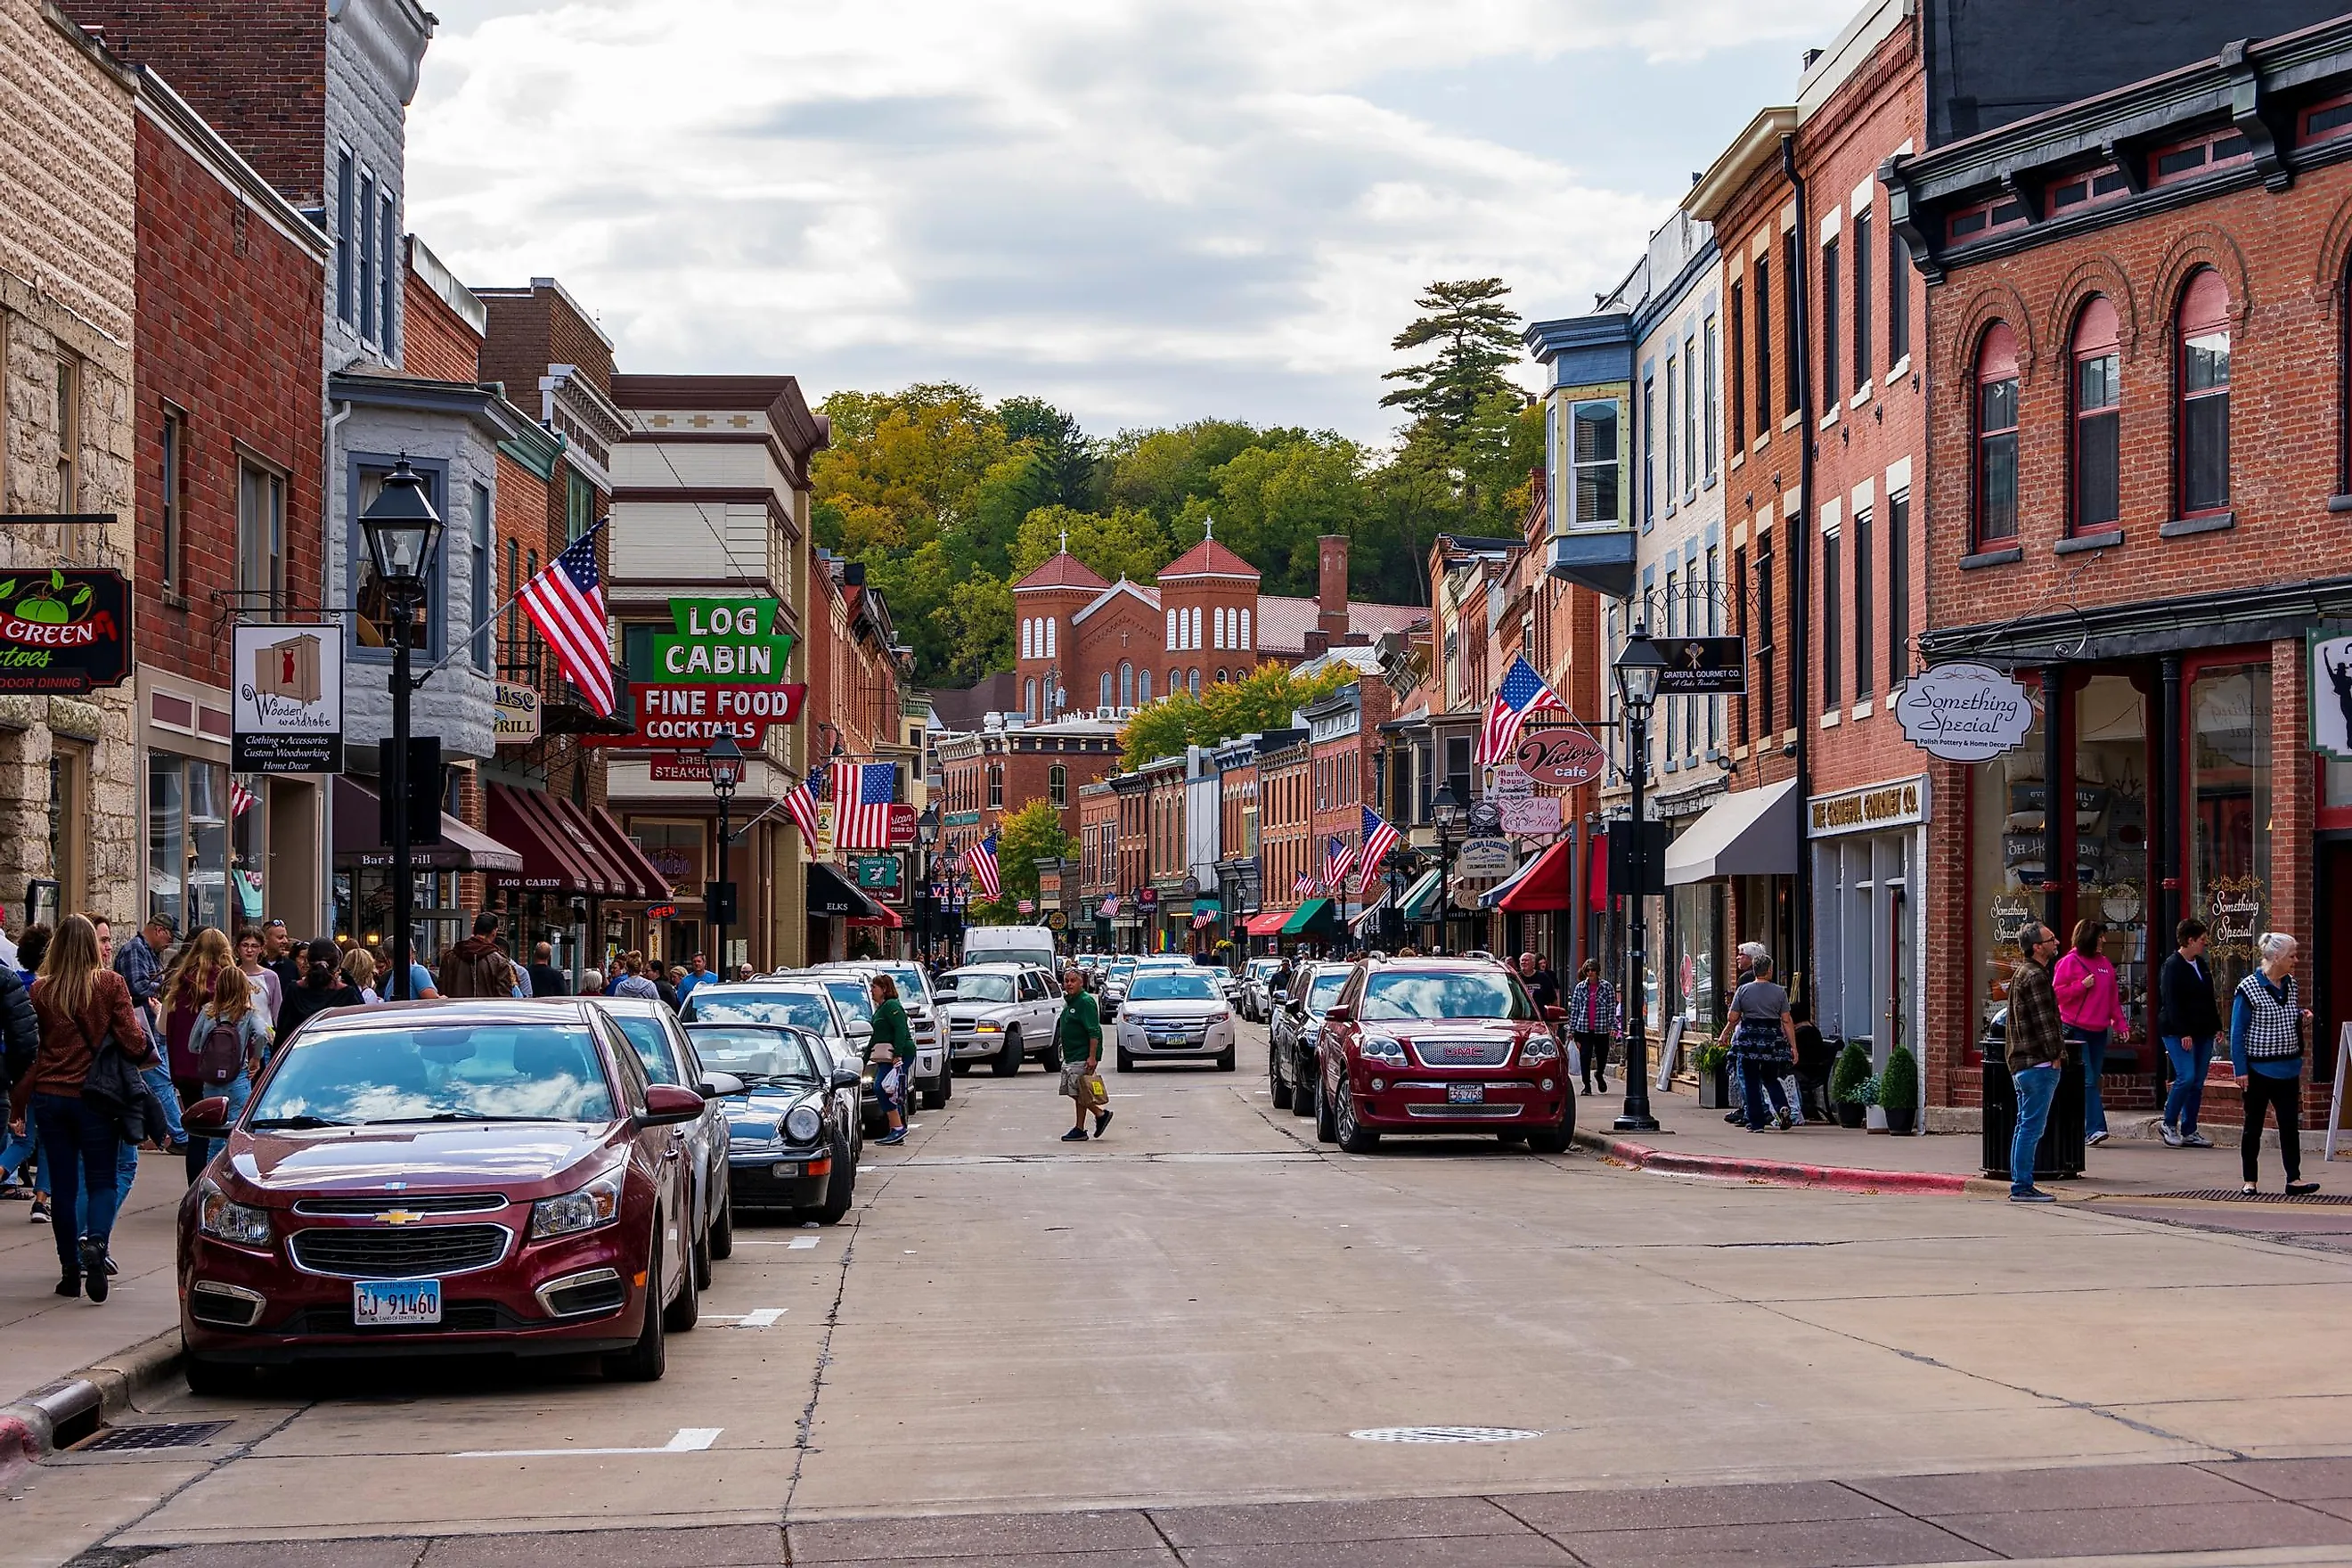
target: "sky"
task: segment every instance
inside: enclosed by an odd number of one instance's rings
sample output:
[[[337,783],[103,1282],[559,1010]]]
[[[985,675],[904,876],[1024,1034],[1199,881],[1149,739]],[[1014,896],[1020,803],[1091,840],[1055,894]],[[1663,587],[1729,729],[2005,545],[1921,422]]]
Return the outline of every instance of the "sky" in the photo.
[[[940,380],[1051,399],[1097,435],[1211,416],[1326,429],[1383,445],[1400,421],[1378,403],[1415,295],[1430,279],[1501,276],[1528,320],[1578,314],[1623,274],[1688,184],[1758,109],[1792,98],[1802,47],[1832,41],[1853,0],[435,0],[440,21],[408,124],[409,224],[467,282],[488,287],[552,275],[597,316],[626,371],[793,374],[808,396]]]

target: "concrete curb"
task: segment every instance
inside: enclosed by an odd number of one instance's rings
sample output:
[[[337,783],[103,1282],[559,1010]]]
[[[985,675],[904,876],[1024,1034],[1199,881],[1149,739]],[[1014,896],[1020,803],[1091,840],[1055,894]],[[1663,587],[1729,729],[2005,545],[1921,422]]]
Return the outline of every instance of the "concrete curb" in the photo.
[[[68,1442],[77,1441],[95,1426],[129,1406],[137,1394],[180,1373],[183,1352],[180,1331],[175,1328],[129,1347],[92,1365],[0,1408],[0,1477],[57,1450],[61,1431]]]
[[[1958,1196],[1971,1193],[1971,1184],[1999,1186],[2005,1196],[2005,1184],[1982,1184],[1979,1178],[1951,1173],[1891,1171],[1719,1155],[1688,1153],[1663,1149],[1610,1133],[1579,1130],[1573,1136],[1577,1145],[1619,1161],[1632,1168],[1670,1173],[1868,1194],[1925,1194]]]

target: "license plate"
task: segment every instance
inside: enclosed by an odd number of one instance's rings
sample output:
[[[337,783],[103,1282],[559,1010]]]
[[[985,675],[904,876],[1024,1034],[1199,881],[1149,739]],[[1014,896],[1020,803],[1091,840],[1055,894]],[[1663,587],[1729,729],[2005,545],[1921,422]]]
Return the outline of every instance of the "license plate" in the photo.
[[[1448,1085],[1448,1104],[1479,1104],[1484,1102],[1484,1086],[1476,1083],[1456,1083]]]
[[[797,1163],[778,1163],[772,1165],[771,1173],[772,1177],[782,1179],[787,1178],[796,1178],[801,1173],[801,1165]]]
[[[442,1283],[437,1279],[399,1279],[354,1282],[353,1321],[358,1328],[438,1323],[442,1318]]]

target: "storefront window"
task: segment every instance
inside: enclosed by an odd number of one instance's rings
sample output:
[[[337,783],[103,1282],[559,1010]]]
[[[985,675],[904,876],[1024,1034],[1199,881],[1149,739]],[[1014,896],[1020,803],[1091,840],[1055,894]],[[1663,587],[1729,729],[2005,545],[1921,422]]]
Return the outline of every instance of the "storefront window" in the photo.
[[[229,922],[227,897],[228,842],[228,771],[222,765],[158,751],[151,752],[149,785],[148,912],[171,919],[185,932],[209,926],[225,928]]]
[[[1672,936],[1674,1005],[1673,1015],[1685,1020],[1686,1039],[1696,1042],[1700,1035],[1712,1033],[1719,1025],[1717,972],[1720,938],[1723,883],[1701,882],[1675,887],[1671,892],[1674,907]]]
[[[2074,853],[2078,919],[2098,921],[2107,928],[2101,948],[2116,968],[2120,998],[2135,1040],[2147,1040],[2149,918],[2153,904],[2148,889],[2148,781],[2147,701],[2138,686],[2126,676],[2092,676],[2074,695]]]
[[[229,916],[234,924],[226,928],[233,935],[236,926],[257,925],[263,918],[263,898],[268,814],[266,781],[257,775],[239,775],[233,780],[231,789],[232,821],[230,829]]]
[[[2005,1007],[2011,977],[2021,957],[2020,938],[2025,927],[2041,920],[2043,905],[2045,801],[2042,707],[2037,696],[2033,721],[2019,746],[1974,768],[1971,781],[1970,973],[1979,1026]]]
[[[2225,989],[2235,986],[2255,962],[2254,942],[2271,918],[2271,672],[2267,664],[2214,666],[2195,672],[2189,691],[2189,912],[2207,922],[2217,982]]]
[[[633,817],[626,830],[636,838],[651,864],[661,874],[673,900],[700,900],[703,894],[709,829],[701,821],[664,821]]]

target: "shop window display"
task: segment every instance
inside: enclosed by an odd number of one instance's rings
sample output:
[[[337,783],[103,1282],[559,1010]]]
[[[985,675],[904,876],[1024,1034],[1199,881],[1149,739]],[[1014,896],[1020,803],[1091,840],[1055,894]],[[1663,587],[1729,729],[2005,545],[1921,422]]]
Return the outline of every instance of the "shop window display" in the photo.
[[[2254,943],[2271,918],[2271,670],[2265,663],[2209,666],[2195,671],[2189,684],[2189,910],[2206,922],[2210,931],[2209,950],[2218,984],[2225,996],[2256,963]]]
[[[148,798],[148,912],[173,920],[184,932],[208,926],[227,928],[229,795],[227,769],[219,764],[159,751],[150,752]]]
[[[2027,926],[2041,920],[2043,909],[2045,799],[2043,731],[2047,712],[2037,696],[2033,721],[2019,746],[1973,769],[1971,786],[1971,973],[1975,978],[1979,1028],[2005,1008],[2011,978],[2022,955],[2019,939]]]
[[[2148,795],[2149,759],[2147,697],[2131,678],[2114,675],[2092,676],[2074,694],[2074,857],[2078,918],[2100,921],[2107,927],[2102,949],[2116,967],[2119,994],[2135,1042],[2148,1040],[2147,1009],[2149,996]],[[2110,1044],[2109,1062],[2116,1060],[2116,1041]]]

